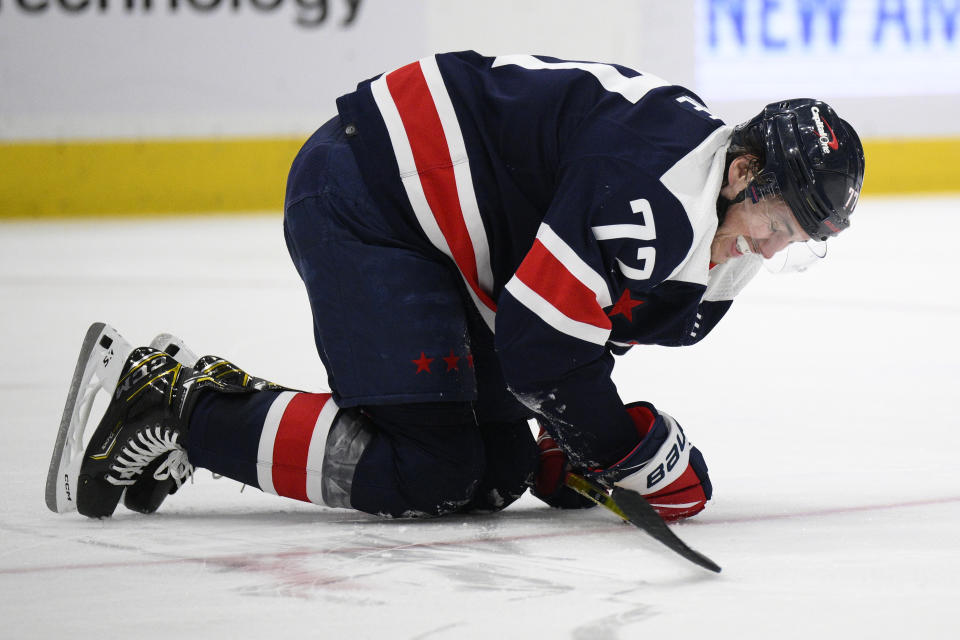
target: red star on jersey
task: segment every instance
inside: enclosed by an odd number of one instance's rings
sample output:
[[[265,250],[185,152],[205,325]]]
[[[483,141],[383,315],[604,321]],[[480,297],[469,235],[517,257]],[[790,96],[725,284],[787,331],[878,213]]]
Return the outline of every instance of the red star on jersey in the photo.
[[[635,300],[631,299],[629,289],[625,289],[622,295],[613,306],[608,314],[609,318],[619,314],[623,315],[627,318],[628,322],[632,322],[632,309],[637,306],[643,304],[643,301]]]
[[[430,373],[430,363],[435,359],[426,357],[425,352],[421,352],[420,358],[411,361],[417,365],[417,369],[415,373],[426,372]]]
[[[459,370],[458,363],[460,357],[455,355],[452,348],[449,356],[442,358],[447,365],[447,371]]]

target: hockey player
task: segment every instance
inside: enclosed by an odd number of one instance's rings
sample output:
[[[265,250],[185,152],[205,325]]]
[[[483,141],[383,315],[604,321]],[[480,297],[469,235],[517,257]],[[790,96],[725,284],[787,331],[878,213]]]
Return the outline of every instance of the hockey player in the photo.
[[[578,496],[563,486],[564,471],[572,469],[607,487],[617,485],[641,492],[667,520],[702,511],[712,492],[705,461],[676,420],[647,402],[624,403],[610,378],[614,357],[639,344],[690,345],[707,336],[763,261],[792,243],[825,240],[845,229],[859,196],[865,162],[855,130],[822,101],[798,99],[772,103],[748,123],[729,128],[689,90],[621,66],[530,56],[489,57],[465,52],[435,55],[373,78],[337,101],[339,114],[309,138],[293,164],[287,185],[284,226],[288,249],[310,297],[317,348],[333,393],[302,393],[252,378],[225,360],[139,348],[131,352],[109,328],[97,324],[84,344],[74,388],[89,380],[117,392],[88,445],[76,444],[81,422],[73,389],[47,489],[50,508],[97,517],[110,515],[121,500],[135,511],[152,512],[197,466],[290,498],[395,517],[503,509],[532,485],[536,495],[554,506],[580,506]],[[528,421],[538,420],[542,436],[535,442]]]

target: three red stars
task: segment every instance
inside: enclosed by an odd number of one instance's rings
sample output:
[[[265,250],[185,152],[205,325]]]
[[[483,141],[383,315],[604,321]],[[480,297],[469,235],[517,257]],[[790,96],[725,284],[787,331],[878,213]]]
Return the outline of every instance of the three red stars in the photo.
[[[632,309],[637,306],[643,304],[643,300],[634,300],[630,297],[630,293],[629,289],[625,289],[622,295],[613,306],[608,314],[609,317],[622,314],[627,318],[628,322],[632,322]]]

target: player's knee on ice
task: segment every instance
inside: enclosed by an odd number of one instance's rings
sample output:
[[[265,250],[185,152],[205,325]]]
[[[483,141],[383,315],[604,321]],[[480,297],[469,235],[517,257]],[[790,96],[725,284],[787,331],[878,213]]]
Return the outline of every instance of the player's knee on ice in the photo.
[[[526,420],[476,424],[471,406],[466,403],[432,403],[366,407],[364,411],[377,430],[357,464],[350,497],[351,506],[362,511],[399,517],[447,514],[456,511],[488,512],[503,509],[521,496],[526,489],[536,464],[536,446]]]
[[[441,515],[459,510],[471,500],[483,475],[484,463],[483,442],[467,403],[424,403],[417,404],[368,406],[362,409],[372,422],[374,434],[356,465],[350,495],[350,503],[353,508],[370,513],[400,517],[432,515]]]

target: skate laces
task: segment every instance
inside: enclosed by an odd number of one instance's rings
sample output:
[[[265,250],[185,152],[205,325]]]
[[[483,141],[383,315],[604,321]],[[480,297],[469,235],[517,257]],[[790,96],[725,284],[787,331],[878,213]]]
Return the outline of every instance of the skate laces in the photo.
[[[182,486],[183,482],[191,476],[193,472],[193,467],[188,461],[186,451],[179,447],[172,451],[154,473],[152,477],[156,480],[163,480],[172,478],[178,488]]]
[[[192,474],[193,467],[188,460],[186,452],[178,442],[178,432],[160,426],[141,430],[136,437],[128,441],[112,466],[111,471],[116,473],[118,477],[108,473],[105,480],[117,486],[128,486],[134,484],[147,466],[165,453],[170,453],[153,473],[154,480],[165,480],[172,477],[178,489]]]

